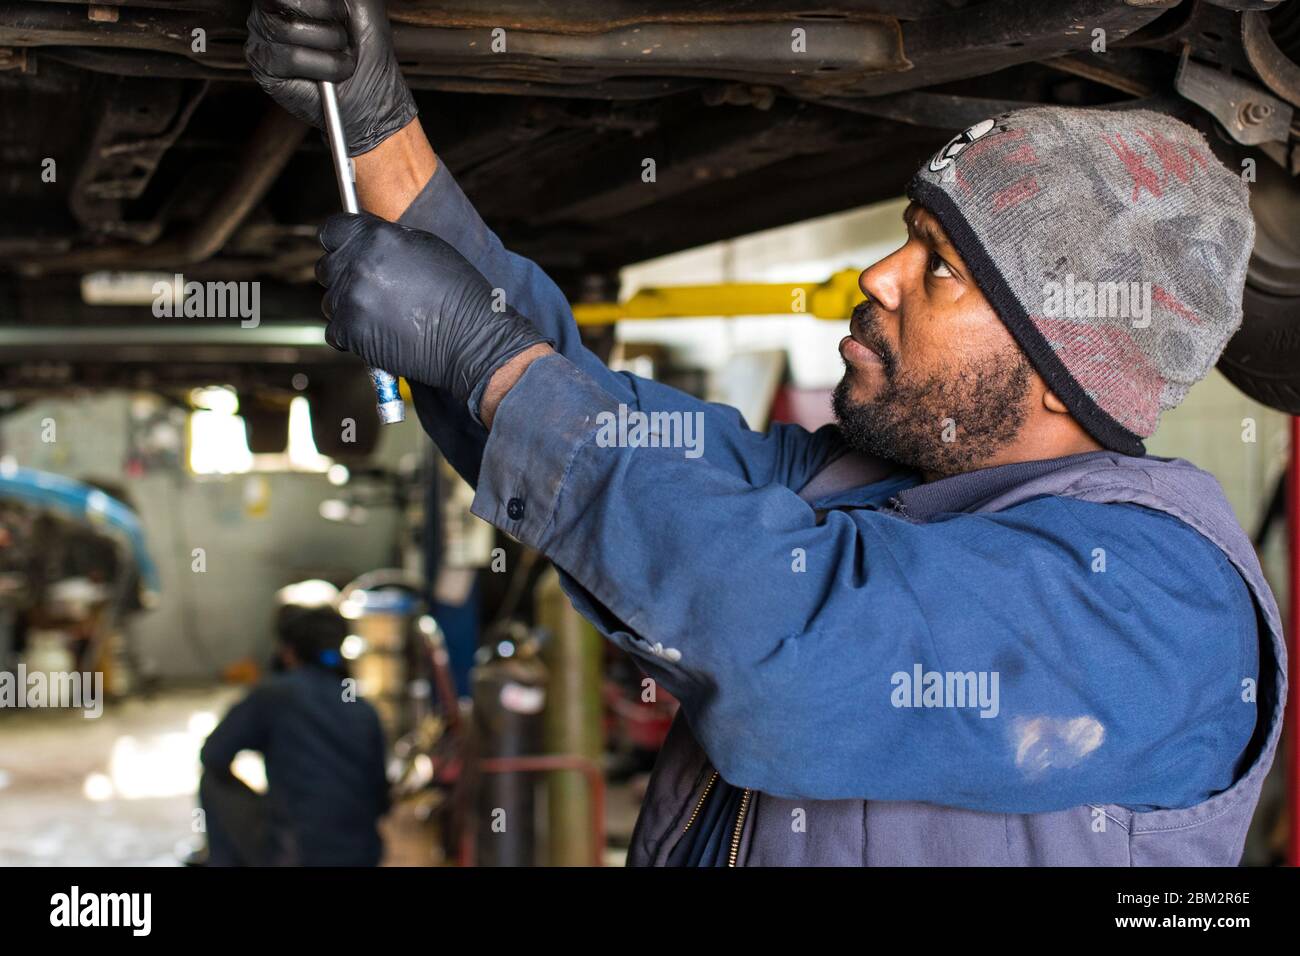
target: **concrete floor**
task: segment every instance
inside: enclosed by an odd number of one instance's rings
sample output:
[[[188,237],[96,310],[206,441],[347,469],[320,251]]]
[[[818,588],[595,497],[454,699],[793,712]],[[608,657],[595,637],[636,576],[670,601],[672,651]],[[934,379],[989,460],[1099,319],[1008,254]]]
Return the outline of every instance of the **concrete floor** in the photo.
[[[136,699],[109,706],[98,719],[84,719],[78,711],[5,711],[0,719],[0,865],[126,865],[175,866],[196,840],[193,828],[198,771],[198,752],[207,733],[239,693],[238,687],[174,692],[147,701]]]
[[[208,732],[244,690],[235,686],[194,690],[171,690],[147,700],[133,699],[107,706],[99,719],[84,719],[79,712],[5,710],[0,718],[0,866],[64,865],[73,866],[175,866],[201,840],[194,830],[199,750]],[[386,848],[385,866],[440,865],[433,839],[408,806],[399,806],[382,824]],[[608,825],[613,843],[625,845],[637,809],[636,788],[612,787],[608,795]],[[244,778],[253,784],[261,773],[260,760],[235,765]],[[606,855],[606,864],[621,865],[624,852],[612,848]]]

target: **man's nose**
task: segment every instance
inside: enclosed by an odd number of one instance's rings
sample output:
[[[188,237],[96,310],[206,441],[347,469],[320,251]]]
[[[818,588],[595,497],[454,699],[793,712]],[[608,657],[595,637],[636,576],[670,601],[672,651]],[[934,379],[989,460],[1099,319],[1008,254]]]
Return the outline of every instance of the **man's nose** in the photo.
[[[901,283],[899,253],[895,252],[862,271],[859,277],[859,287],[864,294],[877,303],[880,309],[891,312],[898,310],[901,294]]]

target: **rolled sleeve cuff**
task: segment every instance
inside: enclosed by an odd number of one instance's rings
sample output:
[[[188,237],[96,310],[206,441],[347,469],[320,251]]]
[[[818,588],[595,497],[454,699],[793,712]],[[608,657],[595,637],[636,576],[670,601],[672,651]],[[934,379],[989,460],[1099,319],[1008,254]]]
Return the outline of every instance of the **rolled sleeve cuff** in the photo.
[[[603,411],[616,412],[617,406],[612,397],[562,355],[550,354],[533,361],[498,406],[483,456],[472,513],[508,533],[526,545],[547,553],[558,502],[577,454],[598,432],[597,416]]]
[[[434,233],[454,247],[482,272],[489,257],[499,249],[499,244],[467,198],[453,175],[439,155],[435,170],[421,191],[397,220],[402,225]]]

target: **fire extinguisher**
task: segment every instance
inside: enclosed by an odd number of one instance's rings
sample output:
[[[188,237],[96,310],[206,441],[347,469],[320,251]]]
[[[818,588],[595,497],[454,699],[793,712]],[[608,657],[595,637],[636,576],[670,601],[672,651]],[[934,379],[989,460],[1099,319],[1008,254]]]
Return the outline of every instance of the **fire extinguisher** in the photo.
[[[476,759],[533,756],[543,753],[543,718],[547,688],[547,671],[540,658],[538,642],[521,622],[510,622],[493,632],[477,652],[471,676],[473,753]],[[473,799],[474,860],[478,866],[529,866],[537,863],[537,773],[507,770],[501,772],[477,773]]]

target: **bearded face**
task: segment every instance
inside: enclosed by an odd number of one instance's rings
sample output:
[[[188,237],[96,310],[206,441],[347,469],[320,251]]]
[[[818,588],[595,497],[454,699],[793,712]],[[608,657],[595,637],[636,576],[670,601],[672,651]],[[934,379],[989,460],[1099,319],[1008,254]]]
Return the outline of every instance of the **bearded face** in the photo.
[[[839,345],[847,369],[833,395],[833,409],[845,439],[853,448],[915,468],[932,479],[982,467],[1022,433],[1029,416],[1038,375],[976,284],[939,224],[925,209],[913,203],[903,215],[909,231],[908,243],[864,272],[859,283],[869,298],[852,312],[849,334]]]
[[[870,300],[857,308],[853,314],[851,339],[860,349],[844,346],[846,371],[833,393],[833,411],[846,442],[856,450],[883,457],[937,477],[970,471],[1018,436],[1027,416],[1032,368],[1014,341],[980,352],[954,349],[940,361],[906,364],[881,334]]]

